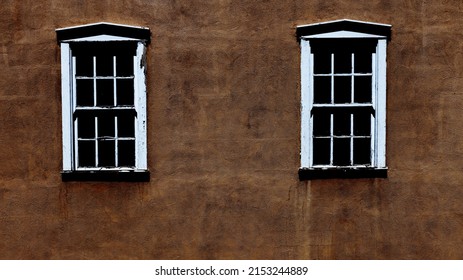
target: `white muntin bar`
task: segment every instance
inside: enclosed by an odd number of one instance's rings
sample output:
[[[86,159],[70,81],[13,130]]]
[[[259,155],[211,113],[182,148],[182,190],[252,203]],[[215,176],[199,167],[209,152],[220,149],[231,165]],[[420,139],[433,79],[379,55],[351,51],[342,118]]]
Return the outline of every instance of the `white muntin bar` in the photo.
[[[115,128],[114,126],[115,132],[114,131],[115,139],[115,144],[114,142],[115,148],[115,166],[118,167],[119,165],[118,159],[119,149],[119,143],[118,122],[118,118],[116,115],[115,120]]]
[[[97,88],[96,69],[96,65],[97,61],[95,56],[93,56],[93,89],[93,95],[94,101],[93,105],[96,106],[97,106]]]
[[[350,142],[350,165],[354,165],[354,114],[351,113],[350,116],[350,138],[349,136]]]
[[[331,55],[331,61],[330,59],[331,64],[330,68],[331,82],[330,95],[331,93],[331,104],[334,104],[334,62],[335,56],[333,52]]]
[[[117,84],[116,67],[116,56],[113,56],[113,77],[111,77],[113,80],[113,105],[116,106],[117,106],[118,102],[117,104]]]
[[[330,116],[330,166],[332,166],[334,162],[334,114],[331,113]]]
[[[95,137],[96,139],[94,144],[95,146],[95,166],[98,167],[99,165],[99,157],[98,159],[99,153],[98,154],[99,148],[99,143],[98,126],[98,117],[95,117]]]

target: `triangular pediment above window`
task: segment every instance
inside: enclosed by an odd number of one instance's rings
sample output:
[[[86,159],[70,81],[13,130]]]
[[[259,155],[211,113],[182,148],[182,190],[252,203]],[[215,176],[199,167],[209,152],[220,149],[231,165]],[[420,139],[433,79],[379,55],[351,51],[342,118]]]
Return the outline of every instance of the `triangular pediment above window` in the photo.
[[[102,22],[100,23],[90,24],[64,28],[56,29],[57,37],[58,42],[87,41],[109,41],[132,40],[150,42],[150,32],[149,28]]]
[[[389,41],[391,34],[391,25],[358,21],[346,19],[339,20],[305,25],[297,26],[296,31],[298,40],[302,38],[377,38],[387,38]]]

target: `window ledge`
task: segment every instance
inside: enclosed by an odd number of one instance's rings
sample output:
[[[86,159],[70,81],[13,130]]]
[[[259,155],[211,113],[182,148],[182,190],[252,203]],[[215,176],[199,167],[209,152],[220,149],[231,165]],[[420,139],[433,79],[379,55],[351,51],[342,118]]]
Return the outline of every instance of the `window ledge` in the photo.
[[[147,170],[140,170],[122,171],[112,170],[84,171],[81,170],[77,171],[62,171],[62,182],[73,181],[113,181],[126,182],[146,182],[150,181],[150,172]]]
[[[387,168],[300,168],[298,174],[299,172],[299,179],[302,181],[306,180],[323,179],[329,179],[342,178],[347,179],[354,178],[387,178]]]

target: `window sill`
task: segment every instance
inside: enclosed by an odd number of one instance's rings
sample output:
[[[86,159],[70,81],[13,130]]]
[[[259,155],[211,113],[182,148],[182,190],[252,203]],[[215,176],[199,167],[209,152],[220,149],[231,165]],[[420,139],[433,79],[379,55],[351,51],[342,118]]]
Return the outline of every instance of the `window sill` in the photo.
[[[114,170],[82,171],[62,171],[62,182],[75,181],[97,181],[136,182],[148,182],[150,179],[150,172],[147,170],[120,171]]]
[[[298,174],[299,172],[299,179],[302,181],[306,180],[323,179],[331,179],[342,178],[346,179],[365,178],[387,178],[387,168],[300,168]]]

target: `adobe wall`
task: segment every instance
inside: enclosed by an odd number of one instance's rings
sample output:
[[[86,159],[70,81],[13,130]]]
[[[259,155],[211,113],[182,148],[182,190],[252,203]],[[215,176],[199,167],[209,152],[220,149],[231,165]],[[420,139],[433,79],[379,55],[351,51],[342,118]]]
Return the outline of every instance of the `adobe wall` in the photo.
[[[463,184],[463,124],[460,120],[463,106],[463,22],[461,1],[401,1],[395,0],[319,1],[236,1],[228,0],[206,1],[85,1],[22,1],[6,0],[0,10],[0,209],[0,259],[382,259],[463,258]],[[392,39],[388,46],[387,158],[389,169],[388,179],[330,180],[298,181],[300,139],[300,50],[295,35],[295,26],[343,18],[392,24]],[[150,27],[153,39],[148,48],[148,161],[152,180],[147,183],[115,183],[61,182],[61,153],[60,52],[54,29],[102,21]]]

